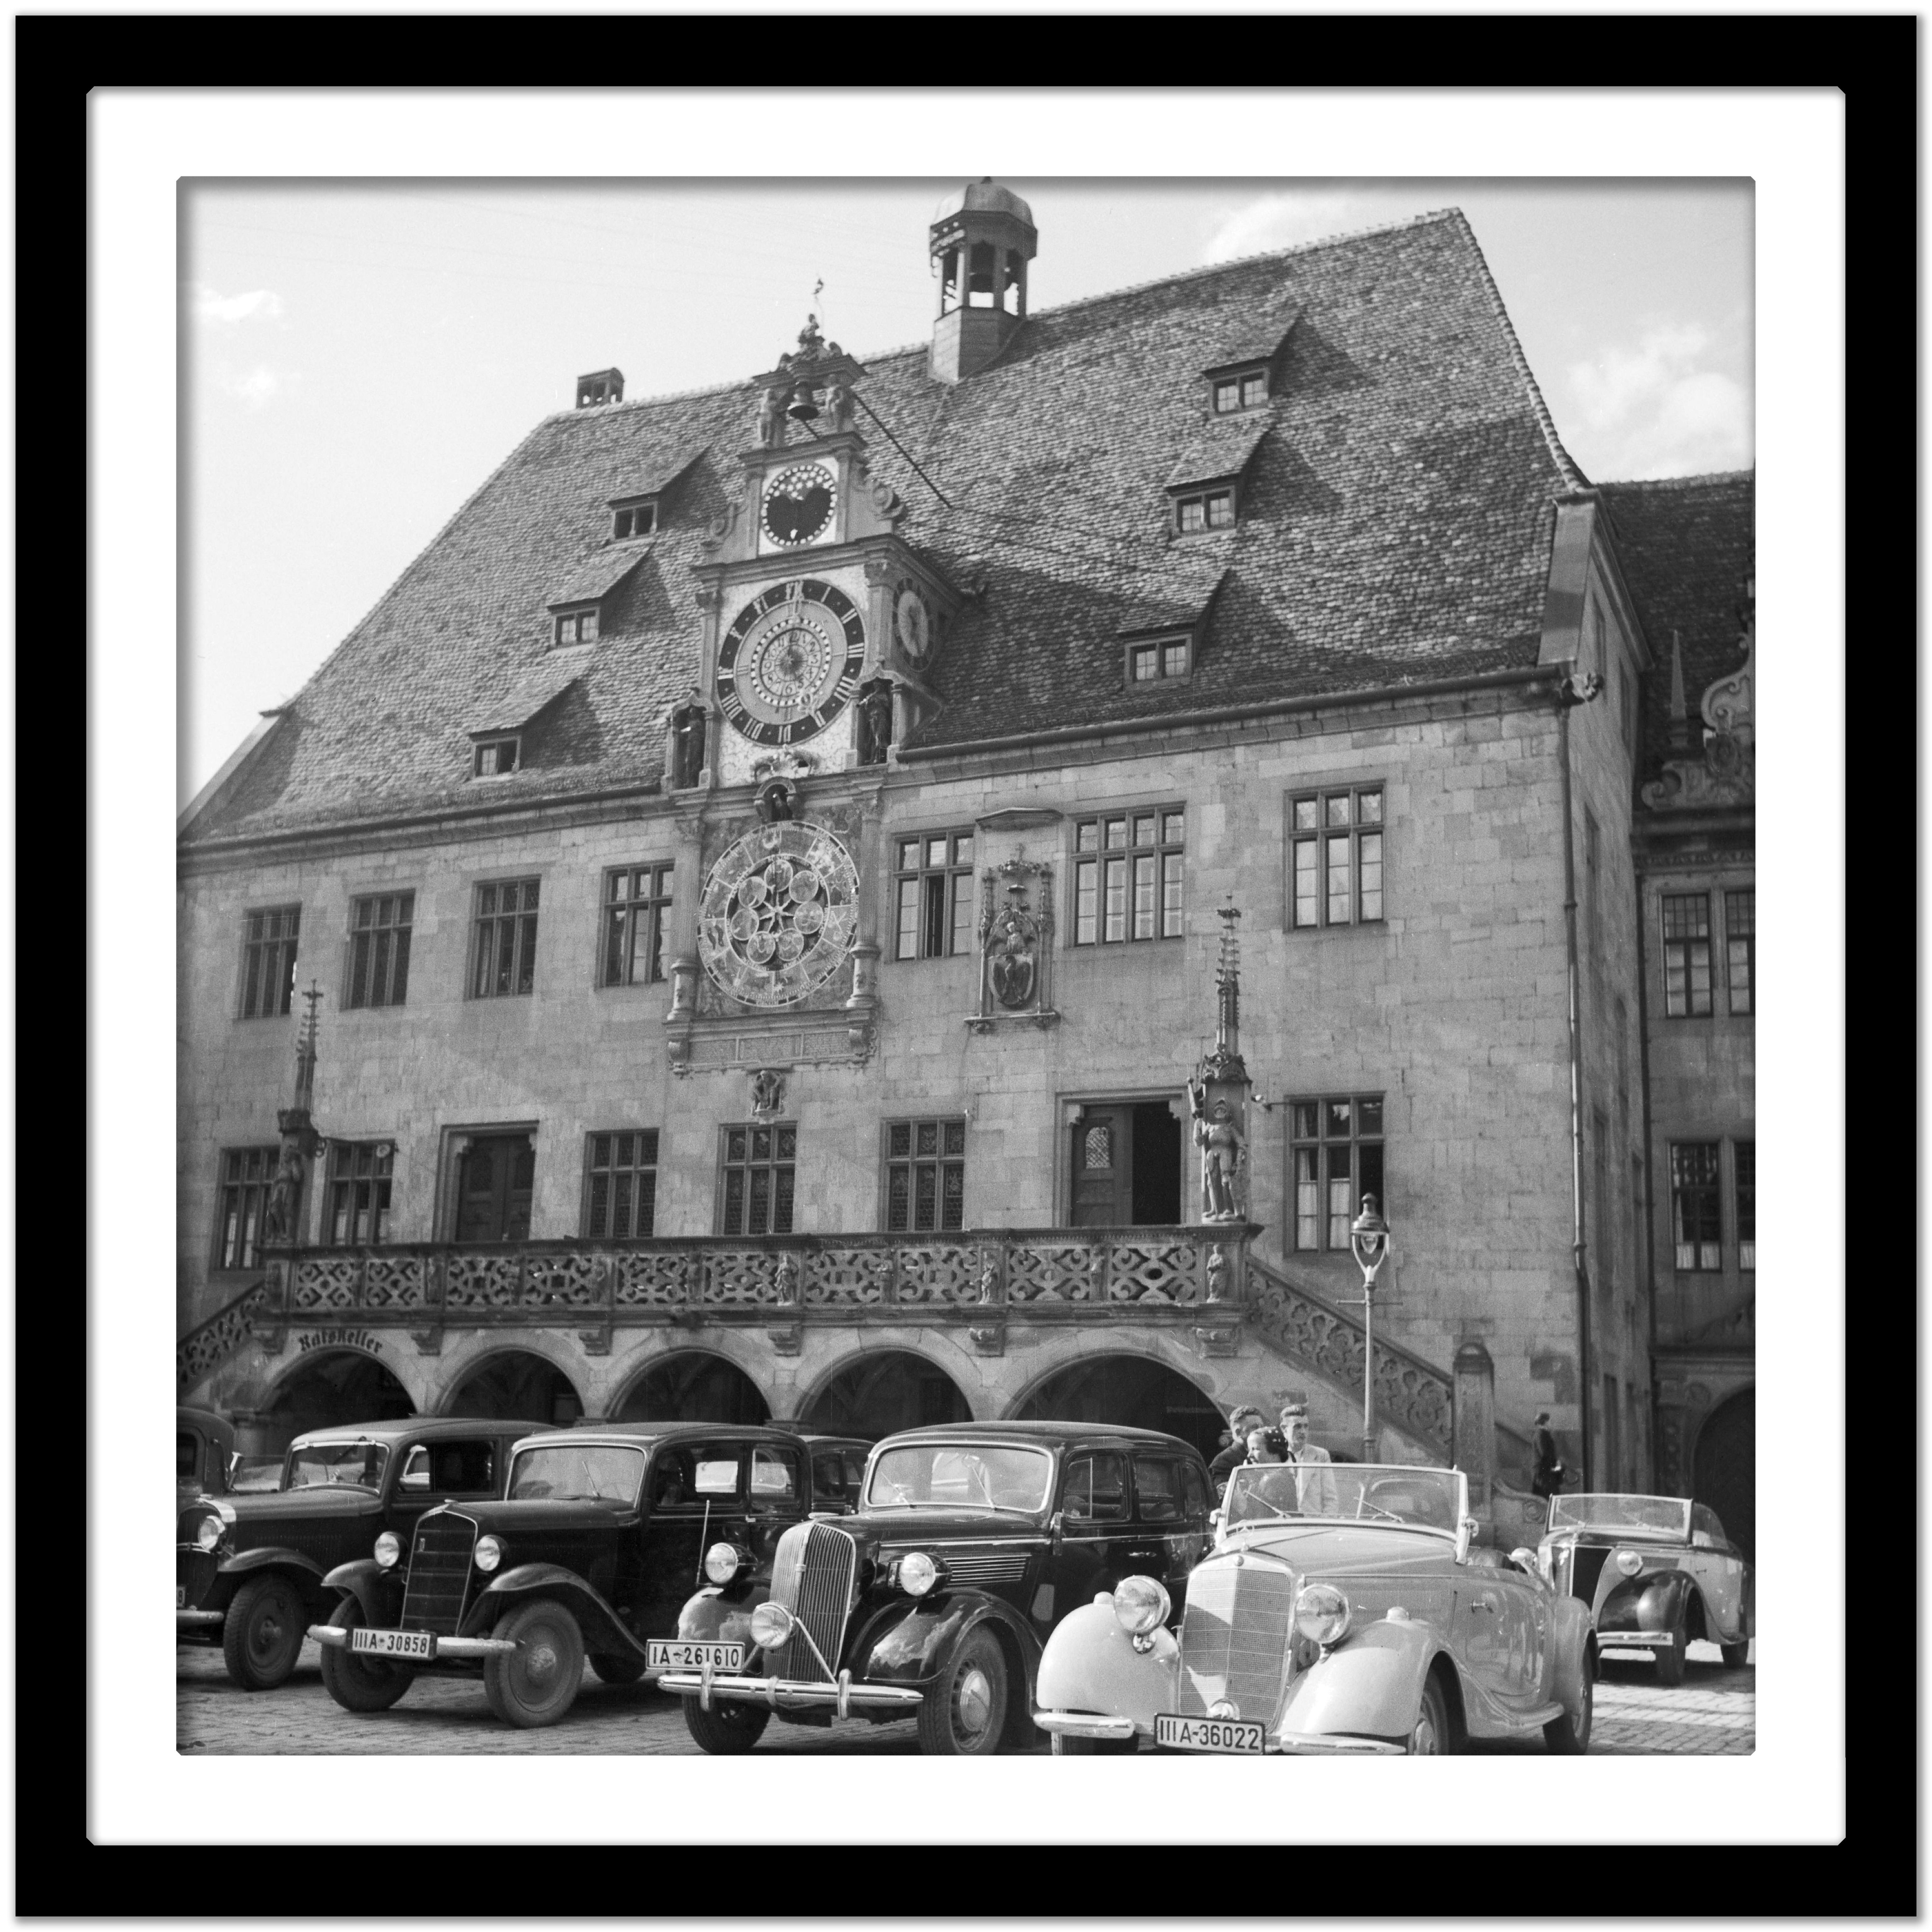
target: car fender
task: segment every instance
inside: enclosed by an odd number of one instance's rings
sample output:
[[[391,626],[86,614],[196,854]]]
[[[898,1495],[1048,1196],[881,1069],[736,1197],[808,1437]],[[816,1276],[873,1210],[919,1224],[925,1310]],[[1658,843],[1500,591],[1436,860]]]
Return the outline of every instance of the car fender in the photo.
[[[322,1577],[324,1586],[356,1599],[365,1624],[374,1628],[390,1628],[400,1622],[403,1580],[398,1565],[386,1568],[370,1558],[340,1564]]]
[[[1292,1679],[1282,1714],[1280,1728],[1288,1732],[1406,1738],[1412,1731],[1430,1667],[1444,1647],[1435,1627],[1418,1619],[1400,1622],[1384,1618],[1349,1634]],[[1244,1711],[1244,1717],[1264,1714]]]
[[[1030,1701],[1040,1653],[1039,1642],[1020,1616],[1000,1600],[973,1592],[954,1591],[935,1600],[914,1600],[887,1606],[861,1634],[851,1652],[854,1680],[920,1685],[935,1677],[952,1651],[972,1630],[989,1623],[998,1624],[1014,1640],[1022,1662],[1024,1694]]]
[[[1619,1631],[1671,1630],[1680,1614],[1687,1616],[1690,1603],[1698,1597],[1694,1580],[1682,1570],[1644,1571],[1634,1577],[1619,1580],[1601,1598],[1593,1622],[1605,1641]]]
[[[569,1608],[581,1629],[587,1653],[608,1652],[643,1658],[644,1648],[628,1630],[607,1600],[577,1573],[556,1564],[534,1564],[517,1567],[494,1579],[464,1615],[463,1635],[485,1634],[519,1600],[533,1596],[553,1598]]]
[[[1150,1649],[1138,1652],[1114,1615],[1113,1595],[1102,1592],[1093,1601],[1069,1612],[1052,1633],[1044,1648],[1037,1671],[1036,1708],[1042,1712],[1084,1712],[1132,1718],[1138,1732],[1151,1735],[1155,1715],[1179,1710],[1180,1648],[1171,1631],[1156,1629]]]
[[[232,1588],[252,1576],[268,1571],[286,1574],[310,1602],[322,1596],[324,1573],[322,1565],[297,1551],[284,1547],[267,1546],[243,1551],[224,1561],[218,1574]]]
[[[680,1613],[676,1634],[680,1641],[715,1641],[742,1642],[746,1646],[748,1657],[754,1652],[750,1629],[751,1613],[770,1598],[770,1583],[763,1582],[748,1588],[728,1593],[714,1586],[700,1591],[686,1602]]]
[[[1573,1716],[1581,1709],[1586,1678],[1594,1666],[1594,1642],[1591,1616],[1580,1599],[1568,1595],[1556,1598],[1543,1681],[1544,1701],[1560,1702]]]

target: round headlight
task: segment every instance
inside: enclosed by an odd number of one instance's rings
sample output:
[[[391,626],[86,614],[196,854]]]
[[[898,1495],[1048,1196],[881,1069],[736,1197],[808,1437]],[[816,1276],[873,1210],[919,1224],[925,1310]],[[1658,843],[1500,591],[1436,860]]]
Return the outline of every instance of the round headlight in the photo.
[[[1346,1596],[1335,1586],[1319,1583],[1305,1584],[1295,1598],[1294,1619],[1298,1631],[1310,1640],[1325,1646],[1339,1641],[1347,1629],[1352,1612]]]
[[[376,1538],[373,1551],[374,1558],[379,1565],[386,1569],[394,1566],[400,1558],[401,1547],[399,1540],[393,1532],[384,1531]]]
[[[1169,1594],[1158,1580],[1143,1575],[1130,1575],[1122,1579],[1114,1592],[1114,1612],[1119,1624],[1132,1636],[1145,1636],[1166,1623],[1172,1607]]]
[[[223,1520],[218,1515],[207,1515],[202,1518],[196,1527],[195,1539],[198,1547],[204,1552],[212,1552],[220,1541],[224,1528]]]
[[[500,1540],[494,1535],[485,1535],[479,1538],[475,1546],[473,1560],[477,1568],[487,1573],[496,1570],[503,1560],[504,1550]]]
[[[706,1552],[704,1565],[705,1574],[711,1582],[721,1586],[728,1583],[736,1573],[740,1566],[739,1552],[730,1544],[721,1542],[712,1545]]]
[[[1618,1552],[1615,1559],[1617,1567],[1622,1574],[1628,1576],[1635,1576],[1642,1568],[1642,1559],[1640,1553],[1635,1551],[1626,1550]]]
[[[938,1580],[938,1567],[932,1558],[922,1552],[914,1552],[901,1560],[898,1569],[898,1580],[900,1588],[909,1594],[920,1598],[930,1592]]]
[[[791,1635],[795,1621],[791,1612],[782,1604],[769,1600],[754,1610],[749,1622],[752,1640],[761,1648],[772,1650],[782,1647]]]

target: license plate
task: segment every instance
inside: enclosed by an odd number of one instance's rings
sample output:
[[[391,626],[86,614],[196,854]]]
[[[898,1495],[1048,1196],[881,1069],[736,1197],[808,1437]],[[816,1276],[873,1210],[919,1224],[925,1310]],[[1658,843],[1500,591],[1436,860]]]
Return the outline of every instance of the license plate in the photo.
[[[185,1607],[186,1586],[177,1584],[177,1600],[176,1606],[178,1610]]]
[[[351,1630],[350,1648],[354,1652],[432,1660],[435,1654],[435,1636],[428,1633],[358,1628]]]
[[[710,1641],[650,1641],[646,1642],[647,1666],[654,1669],[700,1668],[707,1663],[720,1670],[734,1672],[742,1667],[746,1649],[742,1643]]]
[[[1265,1730],[1260,1721],[1190,1718],[1162,1714],[1156,1717],[1154,1736],[1156,1745],[1192,1751],[1250,1754],[1262,1754]]]

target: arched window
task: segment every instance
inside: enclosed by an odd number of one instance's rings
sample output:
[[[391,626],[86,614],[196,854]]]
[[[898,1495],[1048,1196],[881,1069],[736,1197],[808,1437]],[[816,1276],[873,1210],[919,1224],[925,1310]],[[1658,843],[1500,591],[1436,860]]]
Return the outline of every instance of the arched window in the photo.
[[[991,242],[975,242],[970,246],[968,291],[968,306],[989,308],[995,304],[994,283],[998,250]]]

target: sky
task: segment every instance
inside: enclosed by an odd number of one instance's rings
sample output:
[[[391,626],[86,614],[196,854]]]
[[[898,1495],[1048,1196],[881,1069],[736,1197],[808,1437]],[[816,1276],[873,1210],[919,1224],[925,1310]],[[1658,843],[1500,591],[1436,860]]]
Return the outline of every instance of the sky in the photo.
[[[934,206],[957,181],[527,182],[470,177],[453,182],[183,182],[180,196],[181,636],[178,798],[191,798],[271,707],[286,701],[480,484],[543,416],[570,407],[576,375],[616,364],[632,398],[737,382],[772,365],[814,306],[828,334],[860,357],[926,338],[934,302],[925,244]],[[1594,480],[1664,477],[1741,467],[1753,460],[1753,193],[1748,180],[1064,180],[1000,178],[1030,203],[1040,236],[1029,306],[1042,308],[1204,266],[1457,206],[1469,218],[1567,448]]]

